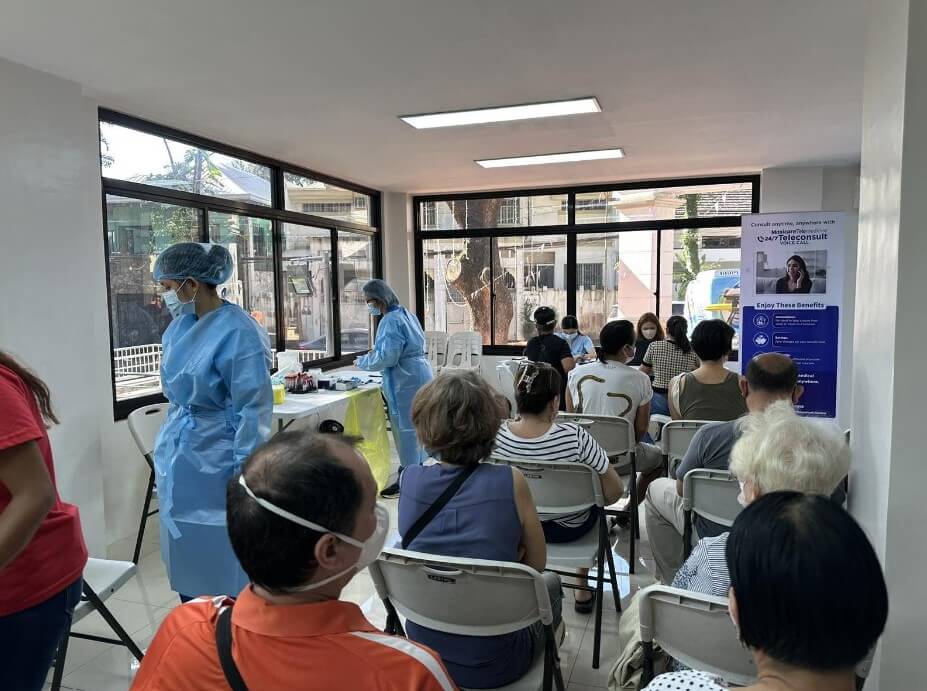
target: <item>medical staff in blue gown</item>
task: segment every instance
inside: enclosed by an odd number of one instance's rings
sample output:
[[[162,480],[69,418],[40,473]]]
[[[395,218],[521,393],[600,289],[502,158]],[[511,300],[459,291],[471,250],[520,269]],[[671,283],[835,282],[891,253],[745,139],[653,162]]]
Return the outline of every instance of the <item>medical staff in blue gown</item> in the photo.
[[[249,583],[233,552],[226,529],[226,485],[253,450],[270,436],[273,399],[269,375],[272,362],[268,335],[243,309],[218,297],[216,286],[228,280],[234,270],[230,253],[222,245],[179,242],[165,250],[156,260],[153,275],[165,290],[162,296],[174,319],[163,335],[161,377],[163,393],[171,406],[157,438],[154,453],[161,522],[161,552],[173,590],[184,599],[201,595],[236,595]]]
[[[413,399],[420,388],[433,378],[431,367],[425,355],[425,337],[418,319],[400,304],[394,291],[383,280],[373,279],[362,287],[369,312],[375,316],[382,316],[376,334],[373,350],[354,362],[357,367],[364,370],[383,372],[383,392],[387,403],[393,435],[398,451],[401,465],[400,472],[404,467],[422,462],[425,456],[417,440],[411,413]],[[398,481],[382,491],[381,495],[385,497],[396,496],[400,490]]]

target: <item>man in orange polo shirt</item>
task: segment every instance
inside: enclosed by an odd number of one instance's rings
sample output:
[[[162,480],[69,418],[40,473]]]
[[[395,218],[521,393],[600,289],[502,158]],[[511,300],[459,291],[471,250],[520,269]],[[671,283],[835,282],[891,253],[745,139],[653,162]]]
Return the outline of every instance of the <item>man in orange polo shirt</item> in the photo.
[[[376,501],[377,487],[365,460],[348,444],[334,436],[292,432],[277,435],[250,457],[227,490],[228,528],[233,549],[251,581],[234,602],[227,597],[199,598],[177,608],[165,619],[148,650],[132,688],[136,691],[212,691],[232,688],[256,691],[452,691],[457,689],[436,653],[404,638],[384,634],[368,622],[357,605],[337,599],[352,577],[376,558],[388,533],[388,514]],[[230,615],[230,636],[216,635],[228,621]],[[221,663],[219,648],[232,653]]]

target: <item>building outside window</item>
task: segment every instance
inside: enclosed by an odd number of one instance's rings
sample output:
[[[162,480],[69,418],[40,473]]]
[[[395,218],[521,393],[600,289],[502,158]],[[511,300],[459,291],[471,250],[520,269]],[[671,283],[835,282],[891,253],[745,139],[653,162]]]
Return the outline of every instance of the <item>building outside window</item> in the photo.
[[[518,225],[520,221],[520,206],[518,198],[502,200],[499,211],[499,225]]]
[[[559,315],[576,314],[582,330],[596,337],[605,322],[615,319],[637,320],[644,312],[656,312],[663,321],[675,313],[686,315],[692,327],[703,319],[721,318],[739,326],[740,215],[758,211],[759,176],[745,175],[724,178],[633,183],[602,187],[597,191],[562,189],[547,193],[507,191],[492,199],[481,195],[434,195],[414,201],[420,224],[416,236],[417,254],[421,257],[417,279],[419,314],[428,329],[452,332],[471,330],[481,333],[486,353],[515,354],[534,331],[531,315],[539,305],[553,306]],[[524,236],[513,235],[513,225],[524,230]],[[575,221],[569,225],[571,208]]]

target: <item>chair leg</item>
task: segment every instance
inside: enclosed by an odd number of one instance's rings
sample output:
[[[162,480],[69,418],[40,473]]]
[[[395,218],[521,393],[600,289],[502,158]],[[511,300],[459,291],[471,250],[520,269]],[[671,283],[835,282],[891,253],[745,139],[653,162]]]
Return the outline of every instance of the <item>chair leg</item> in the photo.
[[[151,471],[150,474],[144,504],[142,510],[135,549],[132,561],[137,565],[139,561],[141,547],[148,517],[155,481],[154,471]]]
[[[92,605],[101,615],[120,640],[129,650],[139,662],[145,657],[143,653],[134,641],[119,623],[105,605],[96,593],[95,593],[84,580],[83,589],[84,595]]]
[[[63,636],[56,653],[53,677],[51,684],[51,691],[59,691],[61,687],[64,671],[70,633],[68,629]]]
[[[599,550],[597,562],[596,577],[595,614],[595,623],[593,658],[593,669],[599,669],[601,638],[602,613],[604,592],[604,575],[605,553],[607,538],[607,531],[605,527],[604,521],[600,521],[599,540]]]
[[[687,560],[691,554],[692,548],[691,544],[692,540],[692,511],[684,511],[683,549],[683,563]]]
[[[610,577],[610,581],[613,592],[613,597],[616,611],[620,613],[622,611],[621,607],[620,596],[616,571],[613,554],[610,541],[608,537],[607,519],[603,511],[601,520],[605,530],[606,538],[606,554]]]
[[[544,691],[552,691],[552,684],[556,686],[557,691],[565,691],[565,687],[560,666],[559,655],[555,641],[555,633],[552,625],[545,626],[545,656],[543,684]]]
[[[642,688],[648,684],[654,678],[653,651],[653,646],[652,642],[642,642],[643,659],[642,678],[641,676],[640,687]]]
[[[636,542],[639,538],[638,513],[637,479],[636,462],[636,453],[632,452],[630,455],[631,471],[630,484],[631,482],[629,509],[630,513],[629,558],[629,574],[635,574],[636,548]]]

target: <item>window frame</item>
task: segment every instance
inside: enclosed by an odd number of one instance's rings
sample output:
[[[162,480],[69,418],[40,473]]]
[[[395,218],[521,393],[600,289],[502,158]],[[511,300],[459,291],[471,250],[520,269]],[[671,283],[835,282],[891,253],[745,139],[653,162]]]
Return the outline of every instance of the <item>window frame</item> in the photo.
[[[102,184],[101,196],[105,275],[107,294],[112,394],[114,421],[126,419],[132,411],[147,405],[167,401],[161,393],[117,401],[114,350],[113,297],[110,270],[111,251],[108,234],[107,195],[112,195],[191,208],[200,216],[200,242],[209,242],[209,213],[228,213],[271,220],[272,226],[272,251],[274,259],[274,290],[276,341],[272,345],[278,353],[286,349],[286,333],[284,300],[286,287],[283,283],[283,223],[290,223],[328,230],[331,238],[332,288],[331,321],[334,345],[333,355],[313,362],[325,371],[350,364],[360,353],[341,354],[340,297],[342,287],[338,281],[338,233],[344,231],[366,235],[373,239],[373,276],[382,277],[381,194],[378,190],[285,162],[263,156],[243,149],[105,108],[98,108],[98,123],[105,122],[121,126],[269,167],[271,171],[271,205],[267,206],[188,192],[115,178],[107,177],[104,168],[100,168]],[[284,172],[296,174],[367,196],[370,200],[368,210],[370,226],[285,209]]]
[[[494,190],[478,192],[446,193],[412,196],[414,239],[416,313],[420,323],[425,324],[425,304],[423,253],[423,240],[474,238],[497,238],[517,236],[567,235],[565,287],[568,313],[576,314],[577,274],[577,236],[590,234],[657,231],[656,272],[655,299],[658,318],[669,317],[660,313],[661,269],[664,230],[712,228],[741,228],[741,216],[737,215],[658,219],[638,221],[620,221],[576,224],[576,196],[585,193],[668,188],[739,183],[751,183],[751,213],[759,213],[761,175],[757,173],[603,183],[579,186]],[[430,230],[422,228],[422,206],[427,203],[567,194],[567,224],[510,227],[498,225],[494,228],[439,230]],[[520,345],[498,345],[491,343],[482,347],[485,355],[504,356],[521,355],[525,347]]]

